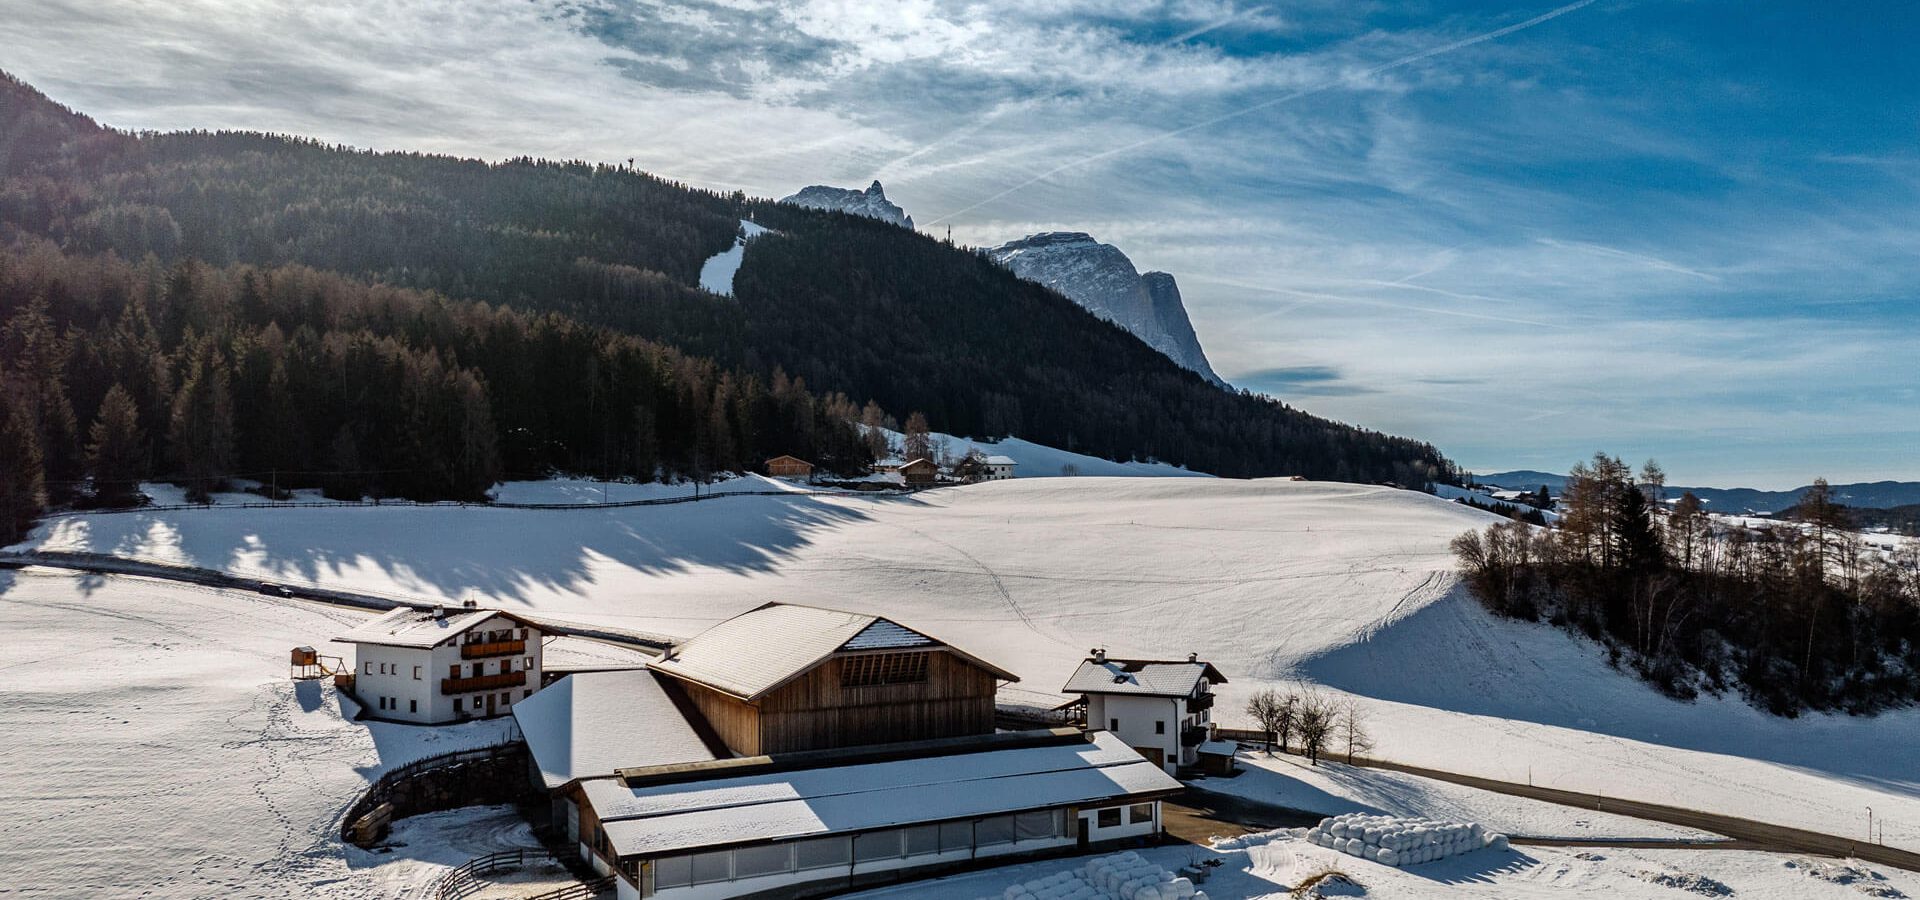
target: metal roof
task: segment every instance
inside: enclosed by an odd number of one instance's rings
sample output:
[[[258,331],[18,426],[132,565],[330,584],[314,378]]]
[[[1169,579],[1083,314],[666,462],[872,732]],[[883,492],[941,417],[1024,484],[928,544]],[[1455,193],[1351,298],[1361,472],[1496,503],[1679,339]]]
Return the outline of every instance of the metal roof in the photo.
[[[1223,683],[1227,680],[1209,663],[1202,661],[1156,661],[1109,658],[1102,662],[1084,660],[1062,689],[1062,693],[1077,694],[1089,693],[1184,697],[1192,694],[1203,677],[1213,683]]]
[[[879,616],[789,604],[770,603],[719,624],[670,650],[663,658],[648,663],[653,669],[751,702],[809,670],[840,650],[896,649],[945,646],[938,641]],[[950,646],[946,649],[992,672],[1003,680],[1018,681],[1014,675]]]
[[[618,856],[650,855],[748,842],[814,836],[1085,803],[1117,802],[1179,789],[1180,783],[1112,735],[1102,732],[1080,742],[768,773],[686,783],[629,787],[615,779],[583,782],[585,792]]]
[[[567,676],[513,705],[512,711],[548,790],[578,779],[611,776],[620,768],[699,762],[721,758],[678,708],[656,674],[643,668],[624,671],[581,673]]]
[[[495,616],[501,616],[522,624],[533,624],[510,613],[495,609],[471,609],[448,606],[441,615],[429,608],[399,607],[333,638],[340,642],[372,644],[397,647],[430,648]]]

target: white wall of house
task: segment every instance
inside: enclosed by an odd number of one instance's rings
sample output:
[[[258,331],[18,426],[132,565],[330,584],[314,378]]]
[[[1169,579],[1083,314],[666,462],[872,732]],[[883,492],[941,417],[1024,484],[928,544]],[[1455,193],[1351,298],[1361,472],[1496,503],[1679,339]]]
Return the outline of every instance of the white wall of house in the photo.
[[[376,717],[408,722],[441,723],[457,721],[465,717],[510,715],[511,707],[540,687],[543,655],[541,630],[502,616],[492,616],[464,632],[453,635],[430,648],[395,647],[369,643],[355,645],[355,694]],[[490,656],[472,659],[463,658],[461,647],[471,635],[483,635],[497,631],[507,631],[517,640],[524,633],[525,651],[514,656]],[[526,671],[526,678],[517,685],[451,695],[442,692],[441,684],[457,668],[462,679],[476,674],[476,665],[481,676]],[[490,694],[494,702],[490,711],[486,701]]]
[[[1211,723],[1210,709],[1188,714],[1186,698],[1113,694],[1088,694],[1087,699],[1087,729],[1113,731],[1123,742],[1137,750],[1156,749],[1160,751],[1165,771],[1175,775],[1177,767],[1198,764],[1197,747],[1181,747],[1179,734],[1183,728],[1193,725],[1206,726]],[[1202,694],[1209,693],[1204,680],[1200,690]]]

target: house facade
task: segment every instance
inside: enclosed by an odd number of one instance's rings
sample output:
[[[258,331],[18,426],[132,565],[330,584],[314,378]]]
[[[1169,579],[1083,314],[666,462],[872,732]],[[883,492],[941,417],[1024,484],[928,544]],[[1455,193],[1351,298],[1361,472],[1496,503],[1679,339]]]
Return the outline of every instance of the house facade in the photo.
[[[1010,457],[1002,455],[989,455],[984,460],[985,470],[984,480],[1004,480],[1013,478],[1017,462]]]
[[[1203,748],[1212,750],[1214,725],[1211,713],[1215,698],[1211,686],[1227,682],[1216,668],[1192,655],[1183,661],[1109,658],[1104,649],[1096,649],[1076,670],[1061,691],[1081,696],[1087,730],[1109,732],[1171,775],[1184,767],[1199,767]]]
[[[882,617],[786,604],[768,604],[722,623],[633,672],[585,673],[566,677],[514,711],[533,758],[535,780],[553,799],[555,823],[597,871],[616,874],[621,898],[811,897],[921,876],[987,859],[1065,852],[1160,834],[1160,802],[1181,785],[1114,735],[1069,729],[995,733],[993,695],[1013,674],[926,634]]]
[[[915,458],[900,465],[897,471],[907,486],[925,486],[935,484],[938,478],[939,468],[933,461],[925,458]]]
[[[437,607],[429,609],[399,607],[334,639],[354,645],[351,694],[375,718],[432,725],[508,714],[515,704],[532,696],[541,686],[543,632],[534,624],[513,614],[490,609]]]

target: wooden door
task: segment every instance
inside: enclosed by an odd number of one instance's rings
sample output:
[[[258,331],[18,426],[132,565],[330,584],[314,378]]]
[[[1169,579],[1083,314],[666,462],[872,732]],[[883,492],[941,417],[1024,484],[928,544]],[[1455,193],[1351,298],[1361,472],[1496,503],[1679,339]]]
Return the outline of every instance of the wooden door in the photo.
[[[1164,751],[1160,748],[1133,748],[1149,761],[1153,763],[1156,767],[1160,767],[1164,769]]]
[[[486,695],[486,708],[487,714],[491,715],[495,712],[496,704],[496,695],[491,692]]]

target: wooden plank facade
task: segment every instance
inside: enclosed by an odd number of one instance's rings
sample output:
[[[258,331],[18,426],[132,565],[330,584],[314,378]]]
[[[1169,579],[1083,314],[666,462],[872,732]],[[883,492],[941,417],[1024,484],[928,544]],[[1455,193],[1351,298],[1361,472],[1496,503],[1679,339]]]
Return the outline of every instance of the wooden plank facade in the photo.
[[[733,752],[749,756],[993,733],[996,675],[941,646],[926,649],[841,652],[751,703],[692,682],[683,682],[690,699]],[[871,683],[880,665],[893,666],[896,683]]]

